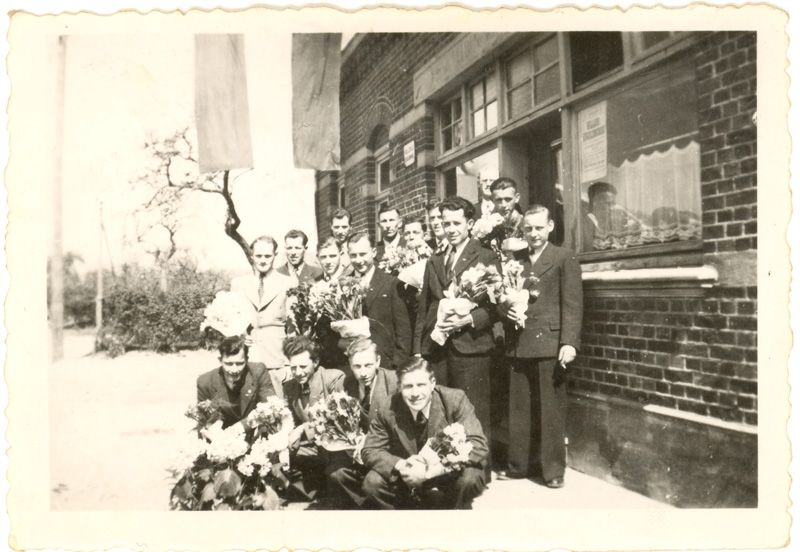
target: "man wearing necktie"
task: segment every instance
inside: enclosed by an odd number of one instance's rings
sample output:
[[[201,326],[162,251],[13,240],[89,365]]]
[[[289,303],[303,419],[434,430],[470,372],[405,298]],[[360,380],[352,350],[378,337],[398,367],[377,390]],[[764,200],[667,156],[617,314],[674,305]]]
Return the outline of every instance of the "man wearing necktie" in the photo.
[[[437,508],[470,509],[474,499],[482,493],[485,486],[484,470],[488,454],[487,441],[470,401],[463,391],[438,386],[429,363],[423,359],[411,358],[397,368],[399,391],[381,404],[371,425],[362,450],[363,463],[368,470],[361,489],[366,497],[363,507],[384,509],[405,508]],[[427,440],[452,423],[461,423],[472,446],[467,465],[462,470],[439,475],[431,475],[417,456]]]
[[[375,343],[368,338],[359,338],[350,344],[347,351],[350,370],[346,373],[343,386],[346,393],[359,400],[361,407],[360,427],[362,431],[366,434],[380,407],[390,399],[398,390],[395,372],[380,367],[380,360]],[[364,466],[340,455],[339,465],[330,471],[328,487],[336,509],[349,509],[362,506],[365,498],[360,487],[367,472]]]
[[[292,278],[279,273],[274,268],[274,262],[277,251],[277,243],[271,236],[265,235],[256,239],[250,244],[253,260],[253,274],[236,278],[231,281],[231,291],[242,293],[253,305],[253,318],[251,334],[253,345],[251,353],[255,360],[262,362],[267,368],[277,395],[282,397],[282,384],[286,376],[284,368],[285,360],[282,350],[283,340],[286,336],[285,326],[286,312],[286,291],[296,284]]]
[[[524,315],[502,304],[497,308],[506,321],[506,356],[511,362],[509,397],[509,470],[500,477],[520,478],[540,473],[548,488],[563,487],[566,462],[565,437],[567,367],[574,359],[579,348],[583,309],[581,268],[573,252],[547,242],[555,224],[548,209],[535,204],[524,215],[522,227],[528,247],[514,255],[523,266],[523,277],[535,276],[539,282],[527,284],[530,291],[538,291],[538,297],[533,293]]]
[[[305,256],[307,248],[308,238],[302,230],[292,229],[285,236],[285,252],[287,260],[286,264],[277,268],[278,272],[284,275],[292,277],[296,280],[297,284],[312,284],[322,272],[321,268],[316,266],[311,265],[305,262]]]
[[[427,211],[429,224],[432,236],[427,242],[435,254],[445,250],[448,244],[443,228],[440,207],[441,200],[437,198],[431,198],[427,204]]]
[[[449,245],[445,252],[434,254],[426,265],[424,280],[420,295],[413,344],[413,353],[427,359],[435,365],[436,379],[446,385],[463,390],[474,407],[476,415],[482,426],[484,433],[491,443],[490,404],[490,375],[495,344],[492,327],[499,318],[495,306],[487,296],[479,300],[476,308],[464,316],[453,316],[445,330],[455,330],[442,347],[429,336],[436,325],[439,302],[452,282],[457,280],[465,270],[476,265],[493,266],[500,272],[501,265],[496,253],[468,235],[473,225],[473,205],[467,200],[458,196],[450,196],[439,205],[442,214],[443,226]],[[491,474],[487,465],[487,478]]]

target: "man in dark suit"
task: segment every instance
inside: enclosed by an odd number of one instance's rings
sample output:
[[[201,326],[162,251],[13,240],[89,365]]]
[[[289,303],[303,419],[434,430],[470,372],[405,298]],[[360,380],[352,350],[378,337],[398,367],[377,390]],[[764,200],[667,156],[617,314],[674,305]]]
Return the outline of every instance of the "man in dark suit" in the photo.
[[[403,247],[406,243],[404,238],[400,233],[403,223],[403,221],[397,209],[386,204],[380,207],[378,215],[378,220],[381,231],[381,240],[376,249],[375,262],[378,263],[383,259],[387,248],[392,248]]]
[[[287,264],[277,268],[278,273],[293,277],[300,284],[313,283],[322,273],[322,268],[305,263],[305,257],[308,241],[307,235],[302,230],[292,229],[285,236],[285,252],[287,259]]]
[[[344,369],[347,365],[347,358],[344,351],[339,347],[340,335],[330,327],[330,320],[326,315],[322,315],[317,321],[314,331],[318,343],[321,349],[321,364],[326,367],[340,369]],[[341,264],[341,251],[338,242],[331,236],[320,242],[317,248],[317,256],[323,271],[315,280],[328,282],[344,276],[350,276],[353,272],[352,264],[343,268]]]
[[[339,370],[323,368],[319,365],[320,353],[318,345],[308,337],[302,335],[285,338],[283,349],[289,364],[293,378],[283,383],[284,396],[293,414],[295,426],[289,437],[290,449],[290,463],[300,480],[295,482],[294,487],[311,500],[325,485],[325,468],[329,461],[323,449],[319,449],[315,443],[313,426],[309,422],[309,407],[332,393],[343,390],[344,373]]]
[[[375,266],[375,249],[373,239],[366,232],[356,232],[348,239],[348,249],[356,277],[360,278],[367,291],[363,302],[364,314],[369,320],[371,338],[376,343],[381,360],[381,367],[392,369],[409,356],[411,347],[411,328],[407,308],[400,295],[400,283],[397,279]]]
[[[225,403],[219,408],[224,429],[239,422],[247,429],[245,420],[248,414],[253,411],[258,403],[266,401],[268,397],[276,394],[266,368],[262,363],[248,362],[246,345],[241,337],[225,337],[218,346],[220,367],[203,374],[197,378],[197,402],[217,399]]]
[[[566,397],[566,372],[568,364],[574,360],[579,345],[583,308],[581,270],[575,255],[570,251],[547,242],[555,225],[548,208],[536,204],[524,214],[523,229],[528,248],[515,254],[516,258],[524,267],[524,275],[537,277],[539,282],[526,284],[531,291],[539,291],[538,297],[532,295],[525,315],[501,304],[497,309],[506,319],[506,354],[511,363],[509,437],[509,472],[503,475],[513,478],[527,477],[529,468],[539,469],[548,487],[559,488],[563,486],[566,463],[565,437]],[[531,439],[536,447],[531,451]]]
[[[433,252],[443,251],[447,247],[448,243],[443,229],[441,213],[439,206],[441,200],[435,197],[428,200],[427,205],[427,212],[430,229],[432,236],[427,242]]]
[[[369,338],[359,338],[351,343],[348,348],[349,369],[344,378],[344,392],[351,396],[358,399],[361,407],[361,416],[360,420],[361,430],[366,434],[381,405],[387,402],[398,390],[396,374],[392,371],[379,367],[380,361],[376,345]],[[349,509],[363,504],[365,498],[360,488],[367,471],[363,465],[355,462],[345,453],[340,453],[336,469],[330,471],[328,487],[336,509]]]
[[[445,380],[443,384],[463,390],[474,407],[476,415],[482,426],[484,434],[491,440],[490,407],[490,371],[492,364],[492,353],[495,346],[492,327],[498,319],[495,307],[487,297],[479,301],[478,306],[465,316],[454,316],[445,329],[454,331],[442,347],[431,338],[431,332],[436,325],[439,303],[451,282],[458,279],[465,270],[480,263],[501,270],[500,262],[496,254],[477,240],[469,238],[469,232],[474,222],[472,204],[460,196],[451,196],[440,203],[445,233],[450,244],[447,250],[433,255],[426,266],[424,281],[419,300],[418,312],[412,351],[437,364],[435,368],[437,381]]]
[[[399,391],[381,405],[367,435],[362,452],[363,463],[369,471],[364,480],[362,491],[366,496],[365,507],[386,509],[401,508],[439,508],[470,509],[474,499],[482,493],[485,486],[484,469],[488,453],[487,441],[468,398],[462,391],[438,386],[429,363],[423,359],[411,358],[400,366],[397,371]],[[416,457],[429,438],[434,437],[440,430],[453,423],[461,423],[472,447],[467,465],[461,470],[438,475],[429,472]]]

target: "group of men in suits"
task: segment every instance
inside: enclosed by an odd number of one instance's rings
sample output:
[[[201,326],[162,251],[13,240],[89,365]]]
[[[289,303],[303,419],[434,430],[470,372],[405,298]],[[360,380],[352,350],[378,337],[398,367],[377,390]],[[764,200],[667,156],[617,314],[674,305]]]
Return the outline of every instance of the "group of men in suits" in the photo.
[[[307,238],[300,230],[286,234],[287,265],[276,273],[293,282],[328,280],[346,275],[360,277],[367,291],[363,310],[369,320],[371,340],[342,340],[332,331],[318,335],[321,347],[304,336],[279,339],[283,359],[291,371],[269,379],[274,392],[285,396],[302,426],[301,411],[322,394],[342,389],[366,402],[365,418],[370,424],[360,466],[311,450],[312,440],[298,437],[304,457],[322,458],[322,463],[311,464],[316,473],[324,473],[331,499],[343,506],[406,507],[432,489],[446,507],[468,507],[491,476],[492,383],[507,381],[510,433],[507,466],[496,466],[501,477],[514,478],[540,475],[549,488],[563,487],[566,462],[565,442],[566,370],[578,351],[582,316],[581,269],[573,253],[547,241],[555,226],[549,210],[536,204],[519,216],[519,195],[512,179],[500,178],[491,185],[496,212],[513,215],[527,247],[508,253],[523,265],[523,276],[530,277],[531,300],[525,313],[488,298],[481,298],[471,312],[437,320],[438,306],[449,286],[478,263],[503,271],[499,252],[471,236],[476,206],[459,195],[428,203],[426,212],[432,236],[427,243],[434,252],[426,264],[424,279],[411,314],[399,280],[376,265],[389,247],[418,242],[425,233],[425,219],[403,219],[396,208],[384,207],[379,214],[382,238],[378,245],[367,232],[351,232],[351,215],[341,208],[331,215],[331,236],[316,246],[320,269],[305,263]],[[475,461],[457,477],[425,484],[415,462],[400,462],[418,453],[414,420],[424,410],[429,437],[444,423],[463,422],[474,445]],[[263,270],[278,250],[274,240],[260,238],[253,243],[254,279],[233,284],[251,298],[258,313],[256,328],[262,335],[271,336],[270,300],[270,270]],[[216,394],[241,384],[226,378],[223,350],[219,350],[221,366],[212,378]],[[436,325],[451,335],[442,346],[430,337]],[[278,373],[268,355],[261,355],[267,374]],[[259,365],[249,369],[250,379],[258,381]],[[262,346],[254,336],[255,349],[270,352],[276,348]],[[500,369],[509,370],[505,381],[494,376]],[[284,279],[275,287],[289,289]],[[405,236],[399,234],[405,221]]]

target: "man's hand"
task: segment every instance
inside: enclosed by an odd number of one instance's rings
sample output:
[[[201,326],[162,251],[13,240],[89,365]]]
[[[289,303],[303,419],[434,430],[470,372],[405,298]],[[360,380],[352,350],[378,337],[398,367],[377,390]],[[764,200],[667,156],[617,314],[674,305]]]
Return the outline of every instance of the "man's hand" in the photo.
[[[561,347],[559,352],[558,359],[559,363],[565,366],[570,363],[575,359],[576,355],[576,351],[574,347],[566,344]]]
[[[299,446],[299,442],[303,434],[306,427],[306,423],[302,423],[293,429],[290,433],[288,439],[291,448],[295,449]]]
[[[524,325],[526,318],[526,313],[522,312],[521,314],[512,304],[506,302],[502,302],[497,305],[497,311],[501,316],[506,318],[520,326]]]
[[[403,464],[399,462],[395,467],[403,481],[411,488],[416,488],[422,485],[426,479],[426,467],[424,463],[417,461],[412,462],[404,461]]]
[[[461,315],[454,313],[444,320],[439,327],[444,332],[451,332],[466,326],[471,326],[473,323],[471,312],[465,315]]]

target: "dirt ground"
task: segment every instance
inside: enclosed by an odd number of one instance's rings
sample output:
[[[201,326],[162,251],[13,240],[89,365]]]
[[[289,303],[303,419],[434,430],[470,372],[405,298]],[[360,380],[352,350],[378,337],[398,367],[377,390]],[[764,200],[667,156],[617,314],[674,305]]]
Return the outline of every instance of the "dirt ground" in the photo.
[[[165,355],[134,351],[111,360],[104,354],[93,354],[93,333],[68,331],[65,336],[65,359],[50,367],[50,474],[51,508],[55,510],[168,510],[170,484],[166,468],[183,441],[191,438],[193,422],[184,416],[185,409],[196,400],[195,382],[198,375],[217,366],[216,351],[191,351]],[[568,469],[565,489],[552,490],[528,480],[493,481],[474,505],[475,509],[553,508],[665,508],[670,507],[632,492]],[[302,509],[304,504],[292,504],[290,509]]]

